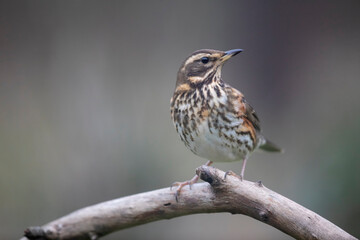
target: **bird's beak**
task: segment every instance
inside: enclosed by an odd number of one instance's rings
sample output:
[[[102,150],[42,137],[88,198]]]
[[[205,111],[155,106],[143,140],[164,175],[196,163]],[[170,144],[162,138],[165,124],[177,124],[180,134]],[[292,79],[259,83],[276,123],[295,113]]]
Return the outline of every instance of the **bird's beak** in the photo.
[[[224,55],[220,58],[221,62],[225,62],[226,61],[232,57],[243,51],[242,49],[231,49],[233,50],[226,51]]]

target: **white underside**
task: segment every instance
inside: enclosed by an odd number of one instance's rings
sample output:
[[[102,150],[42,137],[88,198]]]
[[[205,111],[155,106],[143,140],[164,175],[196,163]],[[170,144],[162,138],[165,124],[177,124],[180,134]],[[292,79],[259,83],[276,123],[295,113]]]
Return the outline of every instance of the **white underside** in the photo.
[[[245,146],[240,146],[236,143],[227,143],[231,146],[229,147],[224,144],[225,139],[218,137],[218,131],[214,129],[210,132],[207,123],[204,123],[198,127],[199,131],[199,136],[194,136],[194,142],[190,143],[190,148],[199,156],[215,162],[226,162],[239,161],[244,159],[249,153]],[[238,137],[242,142],[247,141],[252,141],[248,135],[238,136]],[[233,131],[224,132],[224,134],[236,136],[236,133]]]

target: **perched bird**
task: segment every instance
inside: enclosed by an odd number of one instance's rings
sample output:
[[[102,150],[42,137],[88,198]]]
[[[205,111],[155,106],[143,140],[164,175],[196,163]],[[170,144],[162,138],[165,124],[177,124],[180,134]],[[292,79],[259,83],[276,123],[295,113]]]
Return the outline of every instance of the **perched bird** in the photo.
[[[210,165],[214,162],[227,162],[243,160],[240,178],[243,180],[246,163],[248,158],[253,151],[258,148],[268,151],[277,152],[282,150],[262,136],[260,132],[260,126],[258,117],[254,110],[245,99],[241,92],[225,83],[222,79],[221,75],[222,67],[227,60],[241,52],[241,49],[230,50],[225,52],[216,50],[203,49],[194,52],[184,61],[178,72],[175,90],[171,102],[171,117],[176,130],[184,144],[195,154],[209,161],[205,165]],[[178,187],[176,193],[176,200],[179,195],[181,190],[184,186],[194,184],[198,179],[197,174],[193,179],[183,182],[177,182],[172,185]]]

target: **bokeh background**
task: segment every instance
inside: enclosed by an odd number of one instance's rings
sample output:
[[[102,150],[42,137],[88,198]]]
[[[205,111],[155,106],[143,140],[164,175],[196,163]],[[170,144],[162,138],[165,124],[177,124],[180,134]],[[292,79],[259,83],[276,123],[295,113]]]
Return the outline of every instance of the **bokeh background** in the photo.
[[[360,146],[360,1],[41,1],[0,1],[0,239],[18,239],[27,226],[41,225],[82,207],[119,197],[169,186],[173,181],[190,179],[194,174],[195,168],[205,162],[186,149],[173,128],[170,118],[169,101],[175,86],[177,70],[184,59],[193,51],[203,48],[222,49],[243,48],[245,51],[227,63],[223,70],[223,79],[243,92],[261,117],[263,133],[286,150],[283,154],[254,153],[247,166],[246,179],[253,181],[262,180],[266,186],[320,214],[355,236],[360,237]],[[224,214],[194,215],[156,222],[111,234],[103,239],[292,239],[280,231],[243,215]],[[214,164],[220,169],[240,172],[241,162]]]

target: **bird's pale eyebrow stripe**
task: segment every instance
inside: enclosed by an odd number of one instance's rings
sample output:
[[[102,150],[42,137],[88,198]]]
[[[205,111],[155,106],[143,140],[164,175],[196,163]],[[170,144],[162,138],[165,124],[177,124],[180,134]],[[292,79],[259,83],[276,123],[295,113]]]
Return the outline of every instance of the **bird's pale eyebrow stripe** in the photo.
[[[198,53],[194,54],[195,55],[189,57],[186,61],[184,65],[185,66],[190,63],[195,61],[196,60],[201,59],[203,57],[209,57],[213,60],[217,58],[221,57],[221,54],[217,53],[212,54],[208,53]]]
[[[200,59],[202,57],[206,56],[210,56],[210,54],[206,53],[199,53],[197,54],[196,54],[188,58],[185,63],[184,66],[196,60],[196,59]]]

